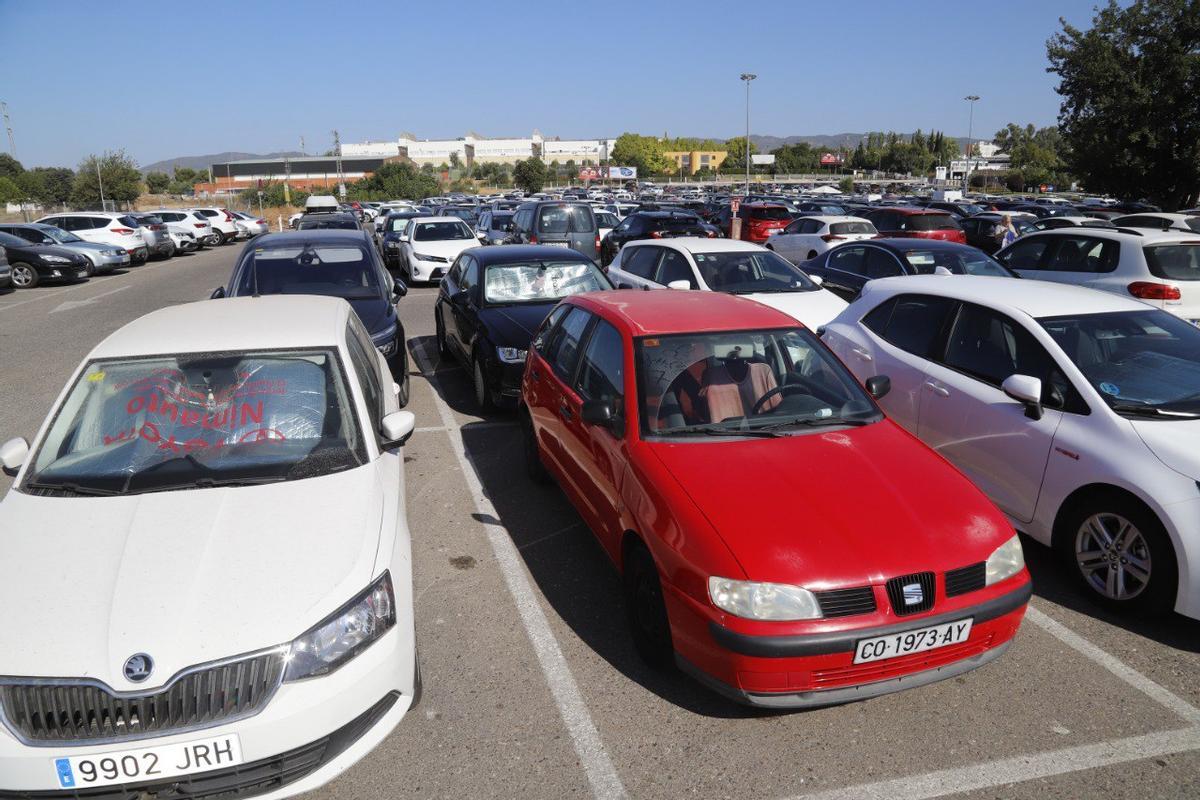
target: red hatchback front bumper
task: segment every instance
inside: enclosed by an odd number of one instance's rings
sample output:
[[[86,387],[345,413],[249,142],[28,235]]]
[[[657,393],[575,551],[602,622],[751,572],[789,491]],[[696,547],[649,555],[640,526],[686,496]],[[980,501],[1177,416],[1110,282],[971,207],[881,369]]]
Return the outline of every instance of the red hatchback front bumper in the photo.
[[[1023,583],[1005,581],[1001,593],[989,593],[982,601],[952,610],[865,627],[849,627],[831,631],[786,635],[761,635],[742,633],[720,623],[712,613],[681,593],[667,591],[669,611],[679,667],[709,687],[735,701],[754,706],[782,708],[816,707],[860,700],[928,684],[960,675],[998,658],[1006,650],[1019,627],[1032,590],[1027,574]],[[858,640],[897,634],[970,618],[973,622],[967,641],[913,654],[858,664],[853,663]]]

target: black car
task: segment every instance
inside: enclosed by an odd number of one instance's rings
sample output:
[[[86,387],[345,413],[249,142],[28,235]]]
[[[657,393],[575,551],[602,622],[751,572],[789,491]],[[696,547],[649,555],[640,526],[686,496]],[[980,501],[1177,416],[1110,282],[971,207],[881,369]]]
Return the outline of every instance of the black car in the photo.
[[[559,300],[567,295],[613,288],[612,284],[588,256],[571,249],[540,245],[509,245],[500,247],[475,248],[461,253],[441,282],[435,306],[435,329],[440,354],[456,358],[471,371],[476,399],[481,408],[516,404],[527,352],[534,334]]]
[[[804,265],[804,270],[809,276],[822,278],[823,286],[849,302],[854,300],[868,281],[878,278],[912,275],[933,274],[940,268],[951,274],[981,275],[1018,278],[1017,274],[977,248],[953,242],[925,239],[885,238],[841,245],[826,251]]]
[[[419,217],[428,216],[428,213],[418,212],[393,212],[389,213],[379,234],[379,246],[383,254],[386,266],[390,269],[399,269],[400,237],[406,228],[409,220]]]
[[[642,239],[660,238],[673,238],[687,236],[714,238],[719,236],[719,228],[704,221],[697,214],[686,211],[638,211],[629,215],[608,234],[601,243],[601,263],[606,266],[611,262],[626,242]]]
[[[379,352],[386,358],[401,387],[398,399],[402,407],[407,404],[409,393],[408,364],[404,330],[394,304],[407,293],[406,283],[392,278],[385,268],[369,235],[361,230],[318,229],[301,231],[262,234],[245,246],[234,268],[227,286],[218,288],[211,294],[212,299],[279,294],[306,294],[339,297],[349,301]]]
[[[47,281],[62,281],[87,280],[92,267],[90,260],[84,255],[57,245],[37,244],[7,233],[0,233],[0,247],[4,247],[10,267],[12,285],[19,289],[30,288]]]

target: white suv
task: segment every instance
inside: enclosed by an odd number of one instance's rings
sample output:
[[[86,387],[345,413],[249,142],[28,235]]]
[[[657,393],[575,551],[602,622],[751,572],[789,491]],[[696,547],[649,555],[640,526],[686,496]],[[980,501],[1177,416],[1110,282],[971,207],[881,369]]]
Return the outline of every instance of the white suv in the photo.
[[[1085,286],[1136,298],[1200,325],[1200,234],[1125,229],[1069,228],[1027,234],[996,254],[996,259],[1026,278]]]
[[[215,207],[193,208],[192,210],[207,218],[212,225],[213,232],[217,239],[216,244],[221,245],[236,239],[240,232],[236,218],[227,209]]]
[[[879,234],[874,225],[865,219],[851,216],[808,216],[795,219],[784,230],[771,232],[765,245],[795,264],[814,259],[822,253],[844,242],[878,238]]]
[[[137,219],[125,214],[102,212],[71,212],[43,217],[35,222],[51,225],[66,230],[87,241],[121,247],[129,253],[133,264],[142,264],[149,258],[149,249]]]
[[[159,217],[173,233],[190,235],[194,237],[198,246],[202,247],[216,243],[216,237],[211,223],[207,217],[196,211],[185,209],[164,209],[150,212]]]

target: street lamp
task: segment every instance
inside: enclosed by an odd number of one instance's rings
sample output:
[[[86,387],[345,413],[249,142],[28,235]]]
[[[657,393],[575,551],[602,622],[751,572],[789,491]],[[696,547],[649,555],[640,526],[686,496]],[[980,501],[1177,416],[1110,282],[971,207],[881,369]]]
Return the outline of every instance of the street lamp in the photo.
[[[745,192],[748,197],[749,193],[750,171],[750,82],[756,79],[757,75],[749,73],[742,73],[739,78],[744,81],[746,86],[746,144],[745,163],[746,171]]]
[[[963,99],[970,103],[967,157],[963,180],[963,191],[964,197],[967,193],[969,188],[969,178],[971,167],[971,160],[973,148],[972,140],[973,128],[973,110],[975,102],[981,98],[976,95],[968,95]]]

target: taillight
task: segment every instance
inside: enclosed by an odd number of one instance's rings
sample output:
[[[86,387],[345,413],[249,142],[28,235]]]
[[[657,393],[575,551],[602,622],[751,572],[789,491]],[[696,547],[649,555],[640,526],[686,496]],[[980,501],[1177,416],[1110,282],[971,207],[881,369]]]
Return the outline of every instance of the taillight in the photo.
[[[529,237],[530,244],[538,244],[538,240],[536,234],[531,233]]]
[[[1127,288],[1130,294],[1140,299],[1153,300],[1177,301],[1182,299],[1181,292],[1178,287],[1167,284],[1140,281],[1129,284]]]
[[[649,236],[650,238],[657,239],[663,239],[662,231],[652,231]]]
[[[260,219],[256,220],[256,224],[258,224],[263,225],[268,224],[265,219]]]
[[[846,238],[838,235],[828,234],[820,236],[821,240],[828,243],[829,242],[840,241]]]
[[[134,230],[126,228],[112,228],[112,232],[124,235],[134,234]]]
[[[195,228],[202,229],[209,226],[207,223],[193,223]]]

